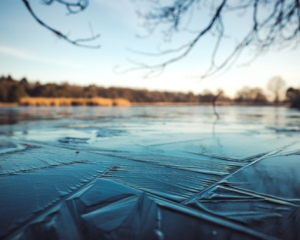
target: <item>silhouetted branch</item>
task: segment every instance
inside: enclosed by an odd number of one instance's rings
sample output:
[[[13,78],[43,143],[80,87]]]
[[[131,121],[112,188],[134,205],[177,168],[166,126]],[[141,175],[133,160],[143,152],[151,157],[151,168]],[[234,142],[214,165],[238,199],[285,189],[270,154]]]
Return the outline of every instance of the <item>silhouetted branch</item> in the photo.
[[[70,14],[75,14],[80,12],[87,8],[89,1],[90,0],[77,0],[76,2],[72,2],[64,0],[43,0],[43,3],[47,4],[45,5],[50,5],[55,2],[59,3],[65,6]]]
[[[60,38],[72,44],[80,47],[93,48],[98,48],[101,46],[99,45],[94,45],[80,44],[83,42],[88,42],[93,41],[99,38],[100,36],[99,34],[93,36],[89,38],[76,39],[74,40],[70,39],[67,35],[51,27],[40,19],[34,12],[31,7],[28,1],[29,0],[22,0],[26,7],[29,12],[36,21],[41,25],[53,33]],[[66,6],[67,9],[70,14],[74,14],[83,11],[88,5],[88,0],[80,0],[75,3],[62,0],[44,0],[43,2],[48,5],[51,5],[53,2],[57,2]],[[78,10],[73,10],[76,9]]]
[[[186,14],[189,14],[193,6],[202,2],[209,3],[212,14],[210,21],[205,27],[198,31],[196,36],[186,43],[177,48],[167,50],[156,53],[149,53],[133,50],[129,51],[136,53],[149,56],[160,56],[170,54],[176,55],[158,64],[150,65],[142,63],[138,63],[139,69],[145,69],[151,71],[160,71],[164,69],[169,65],[186,57],[199,41],[205,36],[210,33],[217,37],[216,43],[212,53],[211,63],[207,72],[200,77],[205,78],[214,75],[232,64],[245,49],[251,46],[256,48],[256,52],[255,57],[268,50],[273,46],[286,46],[293,42],[299,43],[300,23],[300,0],[276,0],[272,1],[258,0],[244,0],[234,1],[220,0],[216,1],[194,0],[172,0],[170,5],[164,6],[159,5],[153,12],[143,15],[143,17],[147,23],[145,26],[152,30],[161,24],[168,25],[167,32],[171,33],[179,30],[182,19]],[[222,61],[217,65],[215,60],[219,50],[220,44],[225,34],[225,26],[223,23],[223,18],[225,14],[232,14],[240,12],[242,10],[252,12],[252,26],[243,39],[239,41],[231,53]],[[213,34],[214,30],[218,34]]]

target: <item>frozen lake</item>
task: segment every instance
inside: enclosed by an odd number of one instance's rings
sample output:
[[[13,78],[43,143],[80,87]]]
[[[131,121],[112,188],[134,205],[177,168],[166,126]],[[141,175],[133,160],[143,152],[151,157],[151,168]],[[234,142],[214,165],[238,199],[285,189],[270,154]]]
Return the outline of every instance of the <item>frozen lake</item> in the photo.
[[[0,108],[0,239],[191,239],[300,239],[300,111],[282,107],[244,107],[230,106],[216,107],[221,119],[216,119],[212,107],[204,106],[154,107],[58,107],[26,107]]]

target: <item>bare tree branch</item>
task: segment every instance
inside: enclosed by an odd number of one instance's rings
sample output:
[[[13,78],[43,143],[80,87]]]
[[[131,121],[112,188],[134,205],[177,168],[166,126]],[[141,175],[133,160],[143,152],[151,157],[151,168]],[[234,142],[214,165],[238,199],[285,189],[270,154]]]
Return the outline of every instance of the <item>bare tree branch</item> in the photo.
[[[89,38],[76,39],[74,40],[70,39],[67,35],[51,27],[40,19],[34,12],[31,7],[28,1],[29,0],[22,0],[26,7],[29,12],[36,21],[41,25],[53,33],[60,38],[72,44],[80,47],[91,48],[100,48],[100,45],[94,45],[82,44],[82,42],[88,42],[93,41],[99,38],[101,36],[98,34],[93,36]],[[80,0],[75,3],[70,2],[62,0],[44,0],[43,2],[48,5],[50,5],[54,2],[57,2],[66,6],[67,9],[70,14],[74,14],[84,10],[88,5],[88,0]]]
[[[151,65],[143,63],[135,62],[133,63],[138,66],[129,70],[144,69],[151,71],[162,71],[168,66],[186,57],[200,40],[209,33],[210,33],[218,39],[212,52],[210,67],[200,78],[210,77],[231,66],[238,58],[243,51],[251,46],[256,48],[255,59],[264,52],[268,51],[272,47],[281,47],[290,46],[294,41],[297,45],[300,41],[300,0],[275,0],[271,1],[265,0],[239,0],[235,1],[225,0],[218,0],[214,1],[209,1],[210,5],[209,9],[213,12],[208,24],[198,32],[196,36],[187,43],[182,45],[177,48],[167,50],[156,53],[147,53],[135,50],[129,50],[134,53],[150,56],[160,56],[170,54],[176,55],[158,64]],[[242,10],[252,12],[252,26],[248,33],[238,43],[231,53],[217,66],[216,59],[220,46],[221,42],[225,35],[225,26],[223,22],[223,18],[225,14],[232,14],[240,12]],[[180,25],[184,16],[189,13],[193,6],[206,0],[172,0],[171,4],[167,6],[160,6],[153,12],[148,13],[143,16],[149,28],[153,26],[168,25],[168,32],[175,32],[179,31]],[[217,5],[213,4],[216,2],[220,3]]]
[[[57,2],[65,6],[70,14],[75,14],[80,12],[84,10],[88,7],[89,1],[90,0],[77,0],[76,2],[72,2],[64,0],[43,0],[43,3],[47,5],[50,5],[54,3],[55,2]]]
[[[128,72],[136,70],[147,69],[151,71],[151,72],[155,71],[162,72],[165,68],[167,66],[182,59],[182,58],[186,57],[200,39],[211,30],[218,20],[225,5],[228,0],[222,0],[222,2],[216,10],[215,14],[207,26],[201,31],[198,34],[189,44],[185,44],[178,48],[165,51],[158,54],[162,55],[170,53],[184,51],[177,56],[166,61],[155,65],[149,65],[139,62],[134,62],[134,64],[138,66],[125,71],[123,72]],[[196,2],[196,0],[177,0],[176,3],[180,9],[176,11],[172,8],[163,8],[163,14],[155,16],[156,15],[149,15],[148,18],[154,17],[155,18],[159,17],[166,18],[168,22],[173,19],[174,23],[174,28],[177,30],[180,19],[180,13],[187,11],[188,7],[190,7],[192,3]],[[186,4],[179,4],[180,1],[185,2],[189,2]],[[145,77],[148,75],[147,73]]]
[[[137,70],[144,70],[148,71],[147,76],[162,72],[169,65],[181,60],[187,56],[204,37],[210,34],[217,39],[211,54],[211,59],[209,68],[200,78],[204,78],[212,76],[232,66],[244,50],[251,47],[256,49],[255,58],[274,47],[284,48],[289,46],[293,43],[299,44],[300,40],[300,0],[192,0],[170,0],[168,5],[163,5],[162,1],[152,0],[147,0],[154,3],[157,7],[146,14],[138,13],[145,21],[144,27],[152,34],[160,25],[167,26],[164,30],[165,35],[170,37],[175,33],[181,30],[188,31],[187,24],[183,22],[185,16],[193,14],[195,9],[201,12],[205,8],[209,10],[210,18],[207,24],[202,28],[194,33],[189,41],[177,47],[171,49],[159,50],[155,53],[148,52],[129,49],[130,52],[147,56],[169,56],[169,59],[164,60],[157,64],[150,64],[134,61],[130,61],[135,67],[128,69],[122,72],[127,72]],[[222,61],[217,61],[218,53],[223,39],[227,36],[225,14],[238,14],[244,11],[244,14],[250,11],[252,26],[238,42],[233,50]],[[89,45],[88,42],[96,40],[99,36],[92,33],[92,37],[88,38],[75,39],[71,39],[65,34],[51,27],[39,18],[32,9],[28,0],[22,0],[27,9],[35,20],[44,27],[66,41],[77,46],[92,48],[98,48],[98,45]],[[66,7],[69,14],[75,14],[85,10],[88,6],[90,0],[42,0],[43,4],[50,5],[56,2]]]

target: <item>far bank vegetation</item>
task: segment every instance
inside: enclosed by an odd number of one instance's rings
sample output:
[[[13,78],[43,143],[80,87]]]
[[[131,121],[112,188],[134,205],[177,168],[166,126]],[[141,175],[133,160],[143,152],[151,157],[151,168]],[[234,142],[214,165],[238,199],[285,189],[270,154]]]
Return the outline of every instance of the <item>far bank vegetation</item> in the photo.
[[[0,76],[0,105],[7,105],[18,104],[24,106],[128,106],[132,105],[155,104],[165,105],[172,104],[184,104],[193,105],[202,104],[206,105],[212,102],[216,95],[209,90],[205,90],[200,94],[164,91],[150,91],[143,89],[135,89],[116,87],[112,87],[106,88],[94,85],[84,86],[73,85],[66,83],[59,84],[53,83],[42,84],[38,82],[30,82],[25,78],[18,81],[9,76]],[[227,97],[224,93],[219,96],[217,100],[217,104],[228,105],[228,104],[255,105],[266,105],[278,103],[279,88],[273,88],[274,102],[269,102],[265,93],[261,88],[254,88],[244,87],[238,91],[233,99]],[[283,102],[290,102],[293,107],[297,107],[300,97],[299,90],[294,88],[289,88],[286,92],[286,98]],[[277,78],[271,82],[282,82],[282,80]]]
[[[96,97],[94,98],[49,98],[35,97],[37,98],[29,97],[24,97],[19,100],[19,105],[24,106],[129,106],[131,105],[129,101],[125,99],[118,98],[114,99]]]

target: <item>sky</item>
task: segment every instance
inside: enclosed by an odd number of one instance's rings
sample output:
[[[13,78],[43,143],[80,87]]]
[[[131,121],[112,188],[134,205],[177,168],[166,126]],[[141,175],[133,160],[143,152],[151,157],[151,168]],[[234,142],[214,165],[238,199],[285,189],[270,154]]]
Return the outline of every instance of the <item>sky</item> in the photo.
[[[281,76],[288,86],[300,87],[300,48],[288,48],[281,50],[273,50],[265,53],[248,66],[242,65],[253,56],[253,52],[247,51],[238,59],[237,63],[224,73],[213,77],[200,80],[200,76],[208,69],[215,40],[212,36],[207,36],[198,43],[188,56],[169,66],[156,78],[144,78],[146,71],[133,71],[122,75],[120,71],[129,69],[133,66],[129,59],[149,64],[160,62],[164,59],[136,54],[128,49],[146,52],[155,52],[159,49],[167,49],[178,46],[188,41],[193,35],[188,32],[180,31],[173,35],[172,42],[165,42],[160,28],[149,37],[136,11],[145,5],[139,5],[137,0],[90,0],[90,4],[84,12],[73,15],[67,15],[67,10],[59,4],[48,6],[42,5],[41,1],[31,0],[32,6],[37,15],[51,26],[67,34],[71,38],[91,37],[92,33],[101,33],[101,37],[94,42],[102,46],[98,49],[90,49],[77,47],[59,39],[53,34],[41,26],[34,20],[20,0],[0,0],[0,75],[10,75],[14,78],[19,79],[25,77],[31,81],[39,81],[43,83],[54,82],[58,83],[67,82],[72,84],[85,85],[94,84],[107,87],[114,86],[154,90],[178,91],[200,93],[206,89],[212,90],[223,89],[227,95],[234,97],[236,91],[245,86],[266,88],[267,83],[273,76]],[[221,44],[217,60],[221,60],[227,56],[236,42],[251,24],[247,17],[233,16],[225,20],[231,35]],[[196,30],[200,22],[206,24],[209,19],[205,16],[195,15],[189,27]]]

